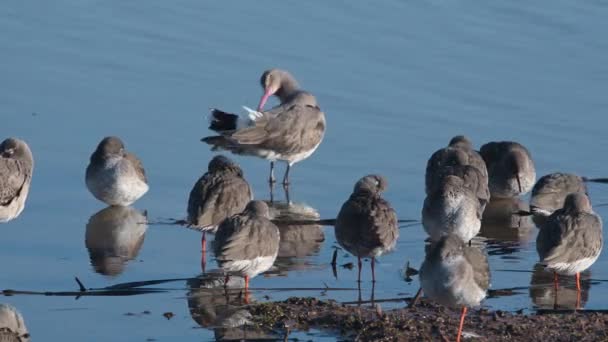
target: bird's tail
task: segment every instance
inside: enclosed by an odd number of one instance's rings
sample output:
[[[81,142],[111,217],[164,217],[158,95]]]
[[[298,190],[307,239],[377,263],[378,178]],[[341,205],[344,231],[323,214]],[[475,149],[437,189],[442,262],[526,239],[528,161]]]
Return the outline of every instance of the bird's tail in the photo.
[[[262,116],[262,113],[252,110],[247,107],[243,107],[246,111],[246,113],[242,115],[234,114],[225,112],[218,109],[212,109],[209,119],[210,123],[209,129],[210,129],[219,133],[229,133],[245,127],[251,126],[256,119]]]
[[[236,130],[239,117],[238,115],[229,113],[216,109],[212,109],[209,119],[210,123],[209,129],[220,133],[225,132],[232,131]]]

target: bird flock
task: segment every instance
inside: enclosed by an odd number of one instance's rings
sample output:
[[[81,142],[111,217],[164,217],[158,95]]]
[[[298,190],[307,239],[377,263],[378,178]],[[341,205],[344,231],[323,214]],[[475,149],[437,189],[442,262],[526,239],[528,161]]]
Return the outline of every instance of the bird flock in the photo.
[[[539,228],[536,244],[540,262],[547,270],[554,273],[555,287],[558,275],[575,276],[580,306],[580,274],[597,260],[603,247],[601,218],[593,211],[585,182],[598,180],[565,173],[553,173],[536,180],[535,166],[530,152],[521,143],[506,141],[485,143],[477,152],[467,137],[459,135],[452,138],[447,146],[434,152],[428,160],[425,176],[425,198],[422,211],[422,225],[428,236],[425,245],[426,256],[420,270],[421,293],[440,304],[463,309],[456,340],[460,339],[467,308],[478,306],[485,297],[490,284],[490,270],[486,254],[471,240],[479,233],[485,208],[490,202],[508,198],[516,198],[532,191],[529,212],[513,212],[513,215],[530,215]],[[215,234],[213,249],[218,265],[227,277],[234,275],[244,277],[246,294],[250,279],[271,268],[278,254],[280,234],[264,201],[254,200],[253,193],[239,165],[223,155],[217,155],[209,161],[207,172],[195,182],[188,199],[187,224],[203,232],[203,257],[206,253],[206,232]],[[239,155],[256,156],[270,161],[269,183],[275,183],[274,168],[276,160],[288,164],[282,182],[288,188],[290,168],[314,153],[323,140],[326,126],[325,116],[313,95],[301,89],[294,77],[286,70],[272,69],[264,72],[260,79],[263,95],[256,110],[245,108],[247,113],[239,115],[216,109],[211,111],[209,128],[217,134],[201,139],[215,150],[224,150]],[[381,194],[387,187],[387,181],[382,175],[367,175],[356,182],[352,193],[342,206],[335,220],[335,234],[338,244],[358,259],[358,281],[361,281],[362,258],[371,258],[372,281],[375,282],[375,259],[395,248],[399,235],[397,213]],[[141,198],[149,188],[142,162],[126,149],[120,137],[103,138],[91,155],[85,178],[86,186],[95,198],[111,206],[127,207]],[[24,208],[33,174],[34,160],[27,143],[17,138],[9,138],[0,143],[0,222],[8,222],[18,217]],[[265,104],[272,95],[281,101],[276,107],[264,111]]]

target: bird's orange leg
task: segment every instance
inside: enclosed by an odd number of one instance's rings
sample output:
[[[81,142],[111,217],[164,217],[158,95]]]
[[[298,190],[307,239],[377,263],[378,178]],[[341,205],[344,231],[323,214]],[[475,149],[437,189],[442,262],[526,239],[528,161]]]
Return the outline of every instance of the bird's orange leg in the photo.
[[[245,289],[244,302],[247,304],[249,304],[249,290],[248,292],[249,286],[249,276],[245,276]]]
[[[576,273],[575,277],[576,281],[577,297],[576,304],[576,308],[577,310],[580,309],[581,293],[580,274],[581,273]]]
[[[459,328],[458,330],[456,342],[460,342],[463,328],[465,318],[467,311],[467,307],[465,306],[463,306],[460,321]]]

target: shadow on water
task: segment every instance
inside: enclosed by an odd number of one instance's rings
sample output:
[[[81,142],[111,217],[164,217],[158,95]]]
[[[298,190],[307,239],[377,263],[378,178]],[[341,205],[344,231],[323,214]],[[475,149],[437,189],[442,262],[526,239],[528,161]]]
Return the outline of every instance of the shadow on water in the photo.
[[[572,310],[584,308],[589,298],[589,293],[591,286],[591,272],[588,270],[581,273],[581,291],[580,298],[578,298],[574,276],[558,276],[558,289],[555,288],[553,273],[545,270],[543,265],[538,263],[534,266],[531,278],[529,295],[536,309],[562,310],[565,309]]]
[[[96,272],[108,276],[116,276],[121,274],[124,270],[127,263],[136,258],[143,244],[145,236],[148,226],[146,213],[142,213],[131,207],[113,206],[109,206],[92,215],[87,224],[85,236],[85,245],[89,253],[91,264]]]
[[[525,216],[514,214],[520,211],[529,211],[529,206],[526,201],[520,198],[511,198],[509,199],[495,199],[488,203],[485,209],[482,220],[480,235],[491,240],[496,240],[506,242],[515,242],[519,244],[525,244],[532,240],[534,231],[534,226],[529,216]]]
[[[308,257],[318,254],[326,238],[321,225],[315,224],[289,224],[289,222],[298,221],[310,221],[319,220],[319,214],[317,210],[303,203],[275,202],[267,201],[270,209],[271,216],[278,227],[280,232],[280,242],[278,255],[274,265],[280,275],[286,275],[287,271],[298,270],[307,270],[318,266],[311,263]]]
[[[252,315],[248,310],[243,297],[244,278],[235,276],[229,278],[227,284],[221,272],[212,272],[187,281],[188,291],[187,295],[188,309],[193,320],[202,327],[213,331],[217,340],[275,339],[279,337],[252,326]],[[256,301],[251,295],[249,301]]]

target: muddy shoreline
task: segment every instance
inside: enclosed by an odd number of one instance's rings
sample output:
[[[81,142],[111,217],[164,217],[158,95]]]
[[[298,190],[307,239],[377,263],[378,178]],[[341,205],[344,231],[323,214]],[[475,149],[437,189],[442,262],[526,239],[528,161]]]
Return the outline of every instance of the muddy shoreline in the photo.
[[[249,310],[254,318],[254,323],[264,330],[268,329],[282,335],[291,330],[299,330],[318,329],[334,333],[344,339],[360,341],[455,341],[460,311],[439,306],[424,299],[420,300],[414,309],[404,308],[384,311],[368,304],[359,306],[341,304],[331,300],[323,301],[313,298],[294,298],[279,302],[261,303],[252,305]],[[525,314],[482,309],[470,309],[464,324],[464,332],[472,337],[466,338],[467,341],[597,341],[608,340],[607,330],[608,314],[604,312],[578,311],[548,312]]]

